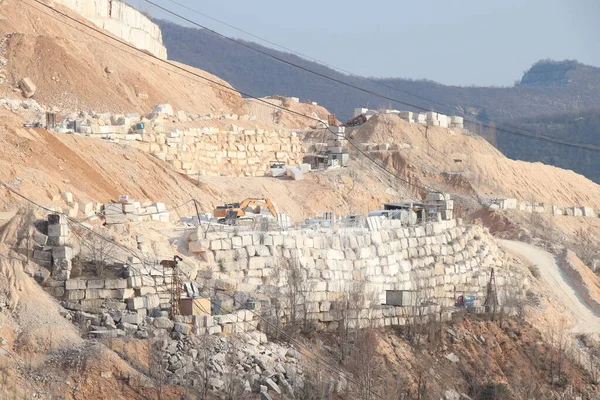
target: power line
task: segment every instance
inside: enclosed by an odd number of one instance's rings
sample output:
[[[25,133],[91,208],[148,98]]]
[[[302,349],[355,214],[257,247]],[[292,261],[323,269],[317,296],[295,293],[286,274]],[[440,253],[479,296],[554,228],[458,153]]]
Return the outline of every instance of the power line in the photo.
[[[181,19],[189,23],[206,30],[228,41],[230,41],[244,47],[285,64],[323,78],[375,96],[391,101],[420,109],[422,111],[431,111],[427,108],[426,108],[398,100],[346,82],[310,69],[284,59],[245,43],[226,36],[213,30],[190,19],[174,12],[149,0],[144,0],[144,1],[165,12]]]
[[[245,305],[242,305],[243,308],[249,311],[260,319],[266,324],[280,333],[297,346],[303,348],[313,355],[317,361],[322,363],[331,370],[339,374],[351,382],[360,386],[365,386],[348,377],[346,373],[335,366],[332,365],[312,350],[295,339],[280,328],[275,326],[261,315],[252,310]],[[78,225],[91,233],[100,239],[118,247],[139,259],[143,261],[143,257],[139,257],[136,253],[111,239],[100,234],[72,219],[67,217],[68,224],[72,229],[74,224]],[[54,210],[43,206],[16,191],[0,180],[0,185],[4,186],[6,189],[30,203],[49,212],[56,213]],[[95,246],[73,229],[75,235],[81,239],[89,249]],[[382,398],[379,394],[367,388],[373,394],[378,398]],[[210,298],[208,300],[214,305],[221,307]],[[227,316],[233,323],[237,325],[231,316]],[[202,285],[203,290],[207,289],[207,285]],[[121,261],[111,256],[108,257],[114,260]],[[227,293],[226,294],[235,300],[234,296]],[[158,264],[157,259],[154,264]],[[217,287],[212,288],[216,290]]]
[[[173,63],[167,60],[163,60],[152,54],[149,54],[137,48],[131,44],[116,38],[99,29],[86,24],[50,6],[43,3],[39,0],[32,0],[37,3],[55,12],[72,21],[89,29],[138,52],[142,53],[147,57],[153,58],[159,62],[167,64],[177,69],[199,78],[204,81],[209,82],[224,89],[235,93],[239,93],[245,96],[253,99],[265,104],[270,107],[278,109],[317,122],[322,122],[318,119],[269,102],[265,100],[249,94],[234,89],[224,84],[203,76],[195,72],[186,69],[179,65]],[[369,156],[356,144],[349,140],[349,144],[358,149],[361,154],[377,165],[378,168],[405,183],[422,190],[429,190],[421,186],[416,185],[411,182],[388,170],[384,165],[380,164],[373,158]],[[535,138],[536,136],[532,134],[528,135],[509,131],[509,133],[522,136],[526,136]],[[574,147],[582,147],[577,145],[560,140],[557,142]],[[592,146],[591,150],[600,151],[600,147]],[[334,134],[330,128],[327,129]],[[410,105],[411,104],[401,102],[401,103]],[[26,6],[30,4],[25,2]],[[545,140],[556,141],[552,139]],[[341,80],[340,83],[345,84]]]
[[[98,33],[110,39],[126,46],[149,57],[195,76],[203,80],[214,84],[234,93],[239,93],[247,97],[263,103],[272,108],[274,108],[320,123],[320,119],[300,113],[290,109],[269,102],[265,100],[249,94],[234,89],[224,84],[203,76],[197,73],[184,68],[167,60],[161,59],[154,55],[147,53],[124,41],[118,39],[94,27],[88,25],[50,6],[43,3],[39,0],[32,0],[37,3],[65,17],[72,21]],[[419,190],[424,188],[414,184],[388,170],[384,166],[377,163],[375,159],[366,155],[356,144],[352,143],[360,152],[373,162],[381,169],[389,174],[411,186],[417,187]],[[328,130],[335,135],[329,126]],[[26,5],[32,6],[25,2]]]
[[[254,38],[262,41],[271,45],[282,49],[297,56],[313,61],[323,66],[339,71],[357,78],[366,80],[383,87],[391,89],[400,93],[406,94],[450,109],[459,110],[456,107],[435,101],[390,85],[384,83],[377,79],[361,76],[358,74],[347,70],[341,67],[330,64],[300,52],[294,50],[254,34],[250,32],[218,19],[196,9],[192,8],[174,0],[167,0],[187,10],[202,16]]]
[[[433,109],[424,107],[384,95],[373,91],[341,80],[289,61],[257,48],[251,45],[226,36],[192,20],[155,3],[150,0],[143,0],[146,2],[163,11],[211,33],[226,40],[234,43],[282,63],[331,81],[380,98],[427,112]],[[462,117],[467,121],[487,128],[494,129],[513,135],[534,139],[543,140],[571,147],[576,147],[596,151],[600,151],[600,146],[591,145],[587,143],[574,141],[567,141],[562,139],[530,132],[517,127],[505,124],[508,128],[503,128],[502,125],[496,123],[493,125],[474,119],[467,117]],[[383,84],[385,86],[393,89],[451,109],[458,110],[455,106],[451,106],[417,95]],[[183,6],[189,10],[201,13],[188,7]],[[181,5],[172,0],[168,0],[174,3]]]

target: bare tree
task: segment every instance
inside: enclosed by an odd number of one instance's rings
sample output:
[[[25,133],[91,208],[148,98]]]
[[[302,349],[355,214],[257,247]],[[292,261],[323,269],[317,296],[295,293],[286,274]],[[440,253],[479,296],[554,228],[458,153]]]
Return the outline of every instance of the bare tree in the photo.
[[[247,374],[242,374],[238,371],[236,372],[232,371],[224,376],[224,385],[222,390],[225,400],[240,400],[249,398],[246,391],[245,382],[247,378]],[[231,346],[226,357],[227,365],[235,365],[237,361],[236,354],[239,348],[237,340],[231,340]]]
[[[584,264],[588,266],[592,265],[594,259],[598,257],[598,250],[595,243],[594,239],[594,235],[591,229],[587,229],[579,228],[575,233],[575,244],[576,252],[579,257]]]
[[[198,352],[197,360],[198,364],[196,369],[198,373],[198,379],[197,383],[198,397],[199,400],[207,400],[210,387],[210,383],[214,375],[213,369],[210,364],[211,351],[210,350],[210,336],[207,334],[204,335],[197,337],[195,348]]]
[[[557,344],[557,366],[558,382],[561,383],[562,382],[563,374],[564,361],[568,356],[569,347],[568,334],[567,323],[565,318],[560,318],[558,327]]]
[[[377,337],[373,329],[369,328],[360,331],[358,335],[358,340],[354,345],[351,357],[347,360],[347,366],[354,376],[356,383],[352,390],[357,399],[368,400],[378,397],[374,394],[376,374]]]
[[[328,400],[332,398],[330,387],[324,373],[321,369],[319,363],[317,363],[316,367],[307,368],[303,380],[294,380],[294,392],[296,400]]]
[[[75,232],[80,243],[80,247],[85,251],[87,258],[89,258],[91,266],[94,268],[94,273],[98,276],[104,276],[106,268],[110,263],[110,260],[115,259],[115,254],[117,250],[117,246],[113,243],[108,241],[99,235],[87,231],[83,233],[79,233]]]
[[[158,400],[162,399],[163,388],[165,383],[165,375],[166,361],[164,358],[164,348],[165,342],[161,339],[147,339],[148,365],[148,371],[150,376],[154,378],[156,385]]]
[[[287,258],[282,258],[279,264],[283,269],[287,284],[285,287],[285,297],[283,300],[288,311],[288,316],[286,330],[292,337],[296,337],[300,331],[306,331],[310,330],[310,326],[308,318],[308,306],[307,301],[312,290],[312,288],[308,280],[308,273],[306,269],[302,267],[297,257],[289,257]]]
[[[354,282],[346,286],[341,299],[336,302],[336,308],[340,313],[340,318],[339,325],[340,335],[338,338],[341,354],[340,355],[342,363],[349,355],[352,347],[352,343],[357,341],[360,324],[361,309],[364,304],[365,282]]]
[[[421,343],[430,328],[428,322],[431,321],[433,326],[435,323],[435,316],[429,316],[428,313],[433,303],[433,295],[432,290],[427,288],[425,284],[426,280],[417,271],[413,271],[411,279],[413,283],[413,289],[411,292],[411,305],[403,308],[406,320],[405,331],[409,340],[415,344]]]

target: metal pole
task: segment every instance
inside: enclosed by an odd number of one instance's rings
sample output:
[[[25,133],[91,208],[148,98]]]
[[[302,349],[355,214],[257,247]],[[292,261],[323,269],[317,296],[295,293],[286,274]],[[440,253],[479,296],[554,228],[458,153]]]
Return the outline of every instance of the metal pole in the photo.
[[[196,213],[198,220],[198,226],[202,225],[201,224],[200,215],[197,202],[196,199],[193,199],[194,204]]]

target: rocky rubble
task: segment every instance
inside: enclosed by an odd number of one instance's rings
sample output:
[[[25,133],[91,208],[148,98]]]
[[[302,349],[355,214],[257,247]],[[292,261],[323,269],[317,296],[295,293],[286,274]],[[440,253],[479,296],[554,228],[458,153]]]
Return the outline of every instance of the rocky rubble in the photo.
[[[255,332],[249,334],[239,335],[228,338],[208,336],[192,336],[177,340],[166,337],[159,337],[153,341],[154,349],[159,351],[158,355],[164,364],[166,379],[173,384],[186,384],[197,387],[205,385],[214,390],[232,390],[246,392],[271,392],[281,395],[293,396],[294,389],[303,386],[304,372],[299,359],[299,353],[289,346],[268,342],[265,333]]]
[[[212,390],[244,392],[270,392],[292,396],[295,390],[302,387],[305,377],[304,371],[301,365],[299,352],[291,346],[272,342],[268,342],[266,334],[258,331],[231,335],[227,337],[206,334],[193,335],[185,317],[176,317],[174,321],[169,319],[166,312],[154,311],[151,317],[142,317],[138,314],[114,310],[98,315],[81,312],[74,312],[69,316],[80,328],[81,332],[98,339],[107,339],[132,335],[137,339],[149,339],[151,346],[151,362],[155,367],[154,374],[162,374],[166,382],[170,384],[194,386],[198,388],[206,386]],[[332,388],[343,388],[344,384],[337,381],[331,383]]]

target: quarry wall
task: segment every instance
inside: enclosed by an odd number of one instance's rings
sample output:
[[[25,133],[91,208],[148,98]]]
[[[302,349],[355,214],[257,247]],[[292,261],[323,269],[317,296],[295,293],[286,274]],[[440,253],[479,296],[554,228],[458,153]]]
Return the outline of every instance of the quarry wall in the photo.
[[[146,50],[152,54],[162,59],[167,59],[167,52],[162,40],[162,34],[159,27],[144,15],[132,7],[122,2],[114,0],[54,0],[56,3],[61,4],[69,8],[78,13],[98,26],[141,49]]]
[[[279,161],[292,165],[302,163],[305,152],[300,137],[293,132],[285,131],[268,131],[261,129],[244,130],[232,124],[227,130],[215,128],[192,128],[185,130],[162,131],[158,128],[143,134],[95,134],[89,135],[110,139],[145,151],[170,164],[177,170],[192,176],[216,176],[224,174],[231,176],[264,176],[270,169],[271,161]]]

